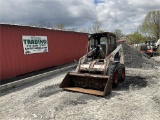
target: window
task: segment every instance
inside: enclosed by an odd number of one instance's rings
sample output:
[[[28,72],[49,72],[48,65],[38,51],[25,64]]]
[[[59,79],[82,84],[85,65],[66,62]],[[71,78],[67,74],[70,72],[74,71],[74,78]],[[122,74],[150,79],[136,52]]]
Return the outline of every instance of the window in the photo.
[[[107,39],[105,37],[101,37],[100,40],[100,44],[102,45],[106,45]]]
[[[110,44],[113,45],[115,44],[115,37],[114,36],[110,36]]]
[[[92,38],[90,41],[90,49],[94,49],[96,47],[97,43],[97,41]]]

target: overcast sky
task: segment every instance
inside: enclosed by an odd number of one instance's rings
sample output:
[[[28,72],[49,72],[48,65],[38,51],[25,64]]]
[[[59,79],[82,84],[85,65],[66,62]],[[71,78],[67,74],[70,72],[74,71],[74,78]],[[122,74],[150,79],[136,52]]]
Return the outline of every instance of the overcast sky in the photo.
[[[152,10],[160,10],[160,0],[0,0],[0,23],[21,24],[26,25],[30,24],[31,25],[35,25],[43,23],[46,23],[53,27],[57,25],[58,24],[63,24],[67,28],[77,28],[79,29],[88,28],[91,24],[96,19],[101,22],[102,26],[102,29],[106,31],[113,31],[116,29],[121,29],[123,33],[130,33],[135,31],[140,23],[141,23],[147,13]]]

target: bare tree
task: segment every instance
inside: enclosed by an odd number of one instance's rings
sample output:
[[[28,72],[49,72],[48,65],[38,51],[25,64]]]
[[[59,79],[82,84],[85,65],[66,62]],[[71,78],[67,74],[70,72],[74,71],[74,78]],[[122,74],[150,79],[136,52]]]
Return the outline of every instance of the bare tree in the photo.
[[[37,26],[42,27],[52,27],[50,23],[48,22],[43,21],[39,21]]]
[[[88,31],[91,33],[96,33],[104,31],[101,29],[101,23],[97,20],[95,20],[92,24]]]
[[[145,34],[152,37],[153,38],[157,40],[160,38],[160,10],[156,11],[152,11],[148,12],[148,13],[145,18],[142,24],[141,26],[140,24],[140,31]]]
[[[89,29],[85,28],[83,28],[78,31],[85,33],[89,33]]]
[[[124,36],[124,34],[123,34],[121,29],[115,29],[114,33],[116,34],[116,39],[119,40],[123,38]]]
[[[64,30],[65,29],[64,24],[61,23],[57,25],[56,28],[57,29]]]

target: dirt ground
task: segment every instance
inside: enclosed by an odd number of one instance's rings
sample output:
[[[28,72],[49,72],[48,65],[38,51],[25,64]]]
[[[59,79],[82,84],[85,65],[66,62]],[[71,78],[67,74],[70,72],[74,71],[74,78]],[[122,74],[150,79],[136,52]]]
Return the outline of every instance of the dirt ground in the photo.
[[[126,80],[122,83],[120,83],[119,87],[113,90],[111,94],[105,97],[99,97],[92,95],[85,94],[73,92],[64,91],[58,87],[58,86],[64,77],[67,71],[56,75],[51,76],[47,78],[32,82],[22,86],[5,91],[1,91],[0,104],[0,119],[3,120],[50,120],[48,119],[55,120],[159,120],[160,116],[160,66],[151,69],[139,68],[126,68]],[[160,56],[154,58],[160,62]]]

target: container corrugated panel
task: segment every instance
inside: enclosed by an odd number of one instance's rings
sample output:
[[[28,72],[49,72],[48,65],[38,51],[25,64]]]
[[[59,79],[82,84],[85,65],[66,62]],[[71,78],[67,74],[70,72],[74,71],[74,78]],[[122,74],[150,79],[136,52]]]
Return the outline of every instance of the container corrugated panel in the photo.
[[[0,27],[0,57],[0,79],[1,81],[5,79],[17,76],[23,74],[35,71],[42,69],[67,63],[77,60],[85,54],[87,49],[86,48],[88,38],[87,34],[83,33],[71,32],[67,31],[51,30],[43,28],[38,28],[23,26],[9,25],[1,24]],[[48,44],[48,52],[42,53],[28,54],[24,54],[22,39],[23,35],[30,36],[47,36]]]

